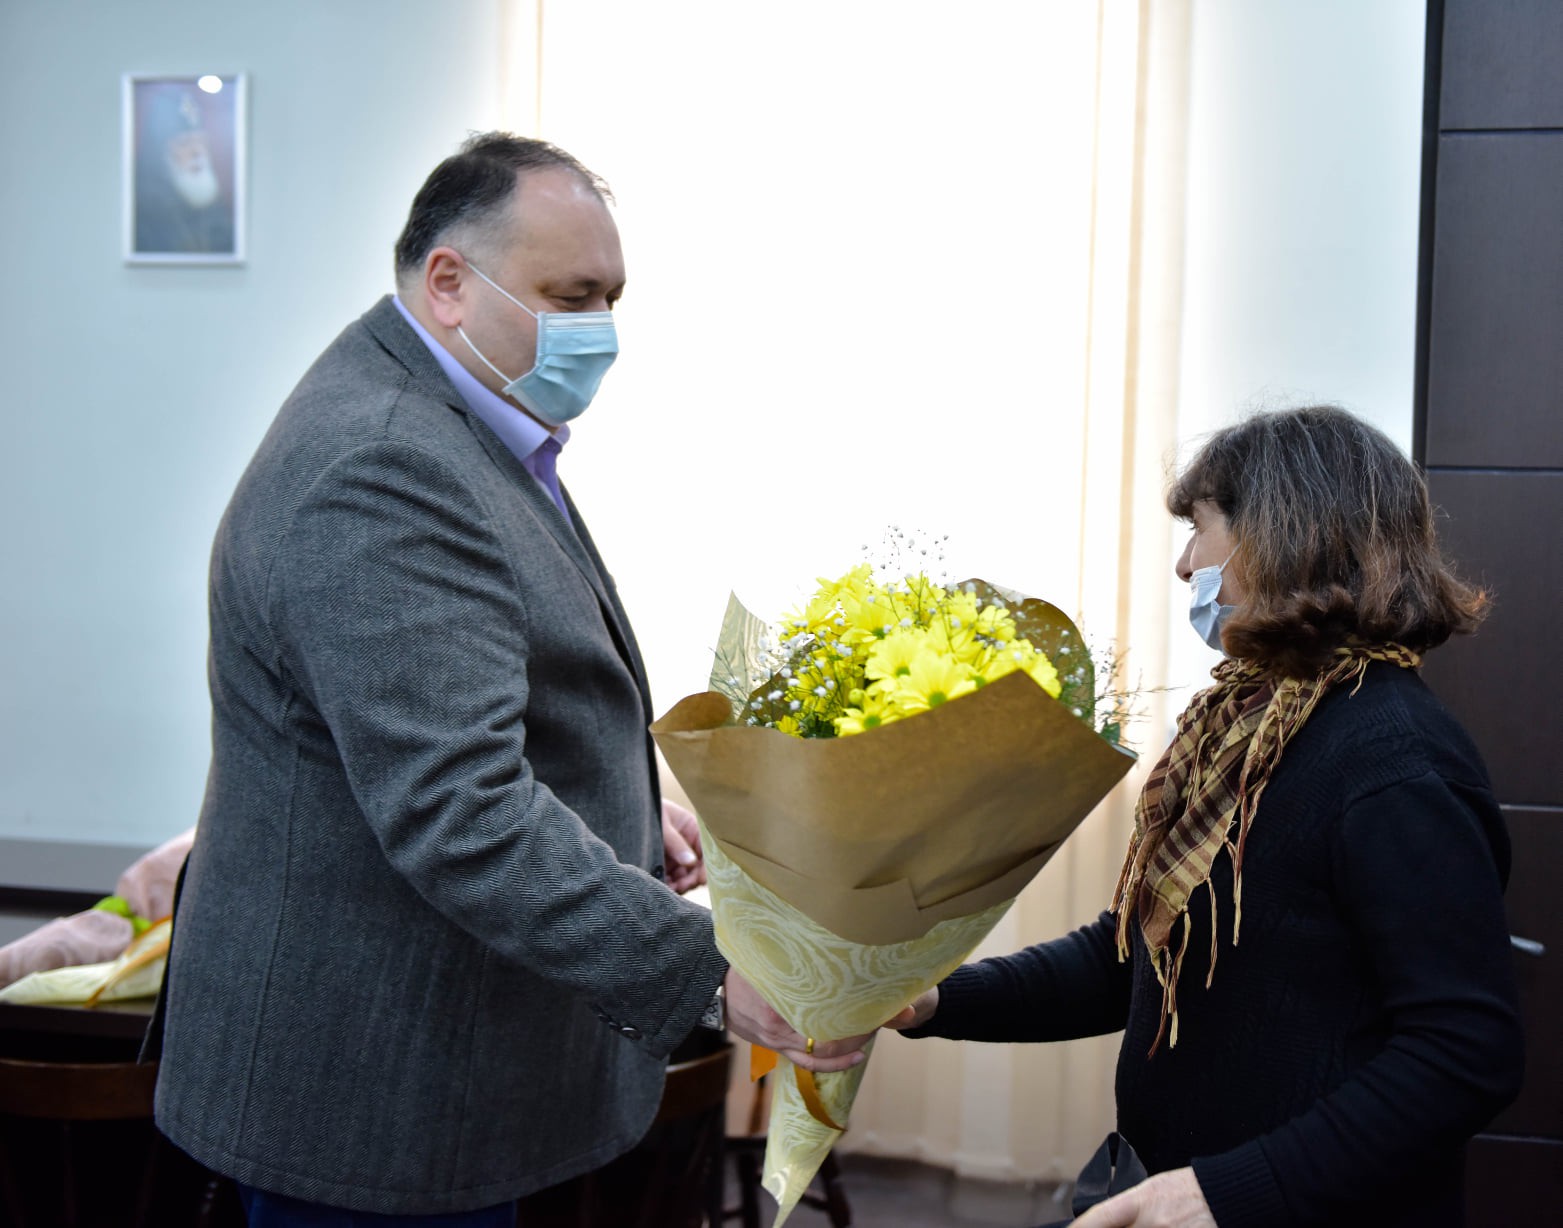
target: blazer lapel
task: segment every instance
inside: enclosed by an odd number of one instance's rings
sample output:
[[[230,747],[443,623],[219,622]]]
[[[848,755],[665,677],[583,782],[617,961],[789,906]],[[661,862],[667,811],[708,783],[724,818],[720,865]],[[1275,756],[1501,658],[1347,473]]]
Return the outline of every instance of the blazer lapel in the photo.
[[[509,478],[538,521],[577,568],[596,594],[606,624],[618,651],[639,689],[649,722],[652,712],[645,670],[624,613],[578,512],[566,492],[565,499],[571,515],[568,520],[538,481],[480,418],[472,414],[420,337],[408,325],[387,295],[362,318],[374,336],[408,371],[423,393],[444,403],[461,415],[494,464]]]
[[[576,507],[567,490],[562,490],[572,521],[578,532],[580,542],[591,561],[598,578],[598,592],[605,597],[610,627],[620,651],[630,668],[641,695],[648,722],[654,718],[647,674],[626,614],[619,600],[615,586]]]
[[[648,724],[653,718],[647,675],[627,619],[605,567],[579,513],[568,493],[561,487],[569,512],[568,520],[543,487],[488,427],[474,415],[467,413],[465,419],[495,464],[511,478],[537,519],[551,534],[591,586],[597,597],[604,620],[621,658],[634,679],[642,700]]]

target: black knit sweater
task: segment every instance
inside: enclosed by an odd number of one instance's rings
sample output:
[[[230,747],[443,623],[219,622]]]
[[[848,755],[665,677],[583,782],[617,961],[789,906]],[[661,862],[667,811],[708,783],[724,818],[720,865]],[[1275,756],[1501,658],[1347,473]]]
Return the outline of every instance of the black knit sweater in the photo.
[[[1326,698],[1287,748],[1262,797],[1245,850],[1240,945],[1232,946],[1233,896],[1230,859],[1216,861],[1219,952],[1208,990],[1211,908],[1203,889],[1192,900],[1190,944],[1178,987],[1179,1040],[1148,1058],[1163,997],[1136,927],[1131,962],[1118,962],[1111,914],[1059,940],[957,969],[941,986],[937,1014],[916,1035],[1008,1042],[1058,1040],[1125,1030],[1116,1077],[1119,1128],[1153,1173],[1191,1164],[1219,1228],[1284,1228],[1292,1225],[1433,1226],[1462,1224],[1462,1143],[1517,1094],[1523,1053],[1501,893],[1510,860],[1507,837],[1480,758],[1469,738],[1414,673],[1374,662],[1356,693],[1344,686]]]

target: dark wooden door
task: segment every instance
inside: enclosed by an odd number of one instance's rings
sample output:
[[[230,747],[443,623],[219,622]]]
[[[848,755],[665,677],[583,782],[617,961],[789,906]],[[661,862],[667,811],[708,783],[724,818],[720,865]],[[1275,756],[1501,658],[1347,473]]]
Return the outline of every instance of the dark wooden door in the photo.
[[[1481,633],[1433,653],[1424,671],[1430,684],[1462,719],[1483,750],[1510,829],[1515,862],[1506,899],[1526,1032],[1526,1077],[1521,1096],[1472,1143],[1467,1167],[1469,1228],[1563,1222],[1563,912],[1556,900],[1563,887],[1563,635],[1558,628],[1563,601],[1563,68],[1563,4],[1556,0],[1436,0],[1430,5],[1418,343],[1417,450],[1441,515],[1440,534],[1467,577],[1491,588],[1494,608]]]

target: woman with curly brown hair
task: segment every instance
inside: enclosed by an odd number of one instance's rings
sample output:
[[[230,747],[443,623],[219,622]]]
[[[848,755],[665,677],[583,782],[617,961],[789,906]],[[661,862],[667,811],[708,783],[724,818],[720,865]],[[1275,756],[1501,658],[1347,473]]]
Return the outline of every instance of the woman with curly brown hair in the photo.
[[[1502,902],[1510,846],[1477,749],[1417,675],[1422,654],[1480,623],[1486,596],[1459,581],[1439,553],[1424,481],[1384,435],[1335,407],[1316,407],[1260,414],[1213,436],[1171,485],[1167,507],[1194,528],[1176,571],[1192,588],[1190,619],[1200,636],[1229,654],[1181,717],[1172,743],[1145,783],[1113,907],[1092,924],[1054,941],[963,967],[891,1022],[912,1034],[1003,1042],[1058,1040],[1125,1030],[1117,1068],[1118,1131],[1152,1176],[1084,1212],[1077,1228],[1277,1228],[1310,1225],[1430,1228],[1463,1223],[1462,1144],[1518,1092],[1522,1045]]]

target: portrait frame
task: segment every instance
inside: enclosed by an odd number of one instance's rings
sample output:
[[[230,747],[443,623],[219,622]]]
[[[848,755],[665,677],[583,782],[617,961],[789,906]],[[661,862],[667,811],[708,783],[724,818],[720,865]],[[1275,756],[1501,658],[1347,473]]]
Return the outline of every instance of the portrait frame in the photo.
[[[129,264],[236,265],[245,264],[247,176],[247,74],[126,74],[122,78],[122,244],[124,261]]]

